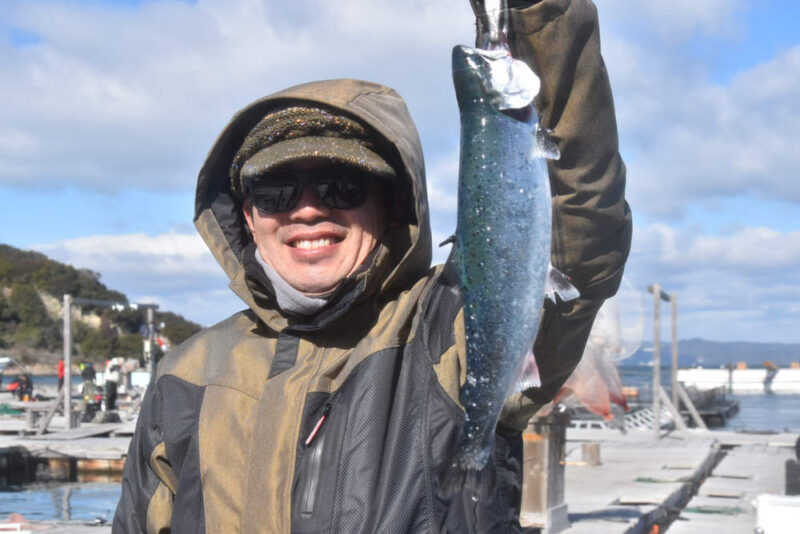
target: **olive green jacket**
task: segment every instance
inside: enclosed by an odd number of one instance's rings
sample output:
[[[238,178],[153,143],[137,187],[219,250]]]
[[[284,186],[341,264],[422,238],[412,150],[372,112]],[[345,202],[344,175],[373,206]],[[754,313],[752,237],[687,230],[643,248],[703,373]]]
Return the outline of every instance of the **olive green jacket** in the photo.
[[[240,111],[220,134],[198,177],[195,226],[230,279],[230,287],[247,305],[247,309],[199,333],[166,356],[147,391],[126,462],[121,500],[114,521],[114,532],[409,533],[515,531],[519,502],[519,460],[512,450],[520,428],[531,414],[554,394],[577,363],[598,306],[617,289],[630,241],[630,216],[624,200],[624,167],[617,151],[616,127],[609,85],[600,54],[595,9],[587,0],[551,0],[511,14],[512,43],[518,55],[530,61],[543,82],[537,105],[563,156],[550,166],[554,209],[554,264],[571,276],[583,296],[577,303],[546,306],[536,349],[544,387],[508,401],[494,457],[499,485],[490,502],[474,503],[460,494],[447,498],[439,495],[437,477],[464,423],[458,392],[466,376],[461,292],[452,265],[430,268],[431,238],[422,151],[414,125],[402,99],[388,87],[356,80],[336,80],[297,86],[257,101]],[[311,319],[292,318],[280,312],[269,284],[246,259],[253,248],[227,175],[233,156],[250,129],[269,111],[297,101],[335,108],[371,124],[409,192],[411,217],[400,227],[390,229],[363,269],[343,282],[334,301]]]

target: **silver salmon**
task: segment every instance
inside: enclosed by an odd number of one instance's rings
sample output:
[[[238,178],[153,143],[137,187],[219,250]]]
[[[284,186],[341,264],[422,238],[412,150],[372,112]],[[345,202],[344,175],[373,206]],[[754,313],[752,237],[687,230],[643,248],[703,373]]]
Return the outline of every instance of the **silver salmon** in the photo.
[[[552,206],[546,158],[558,158],[557,147],[540,126],[532,101],[539,89],[539,80],[526,64],[511,58],[506,49],[484,50],[458,46],[453,50],[452,66],[454,82],[461,119],[461,136],[457,226],[454,249],[463,294],[467,357],[467,377],[459,395],[467,416],[454,455],[439,476],[443,494],[466,490],[476,500],[493,485],[494,471],[490,461],[496,425],[505,399],[514,391],[540,385],[532,352],[548,280],[566,285],[559,291],[564,299],[574,298],[578,293],[550,266]]]

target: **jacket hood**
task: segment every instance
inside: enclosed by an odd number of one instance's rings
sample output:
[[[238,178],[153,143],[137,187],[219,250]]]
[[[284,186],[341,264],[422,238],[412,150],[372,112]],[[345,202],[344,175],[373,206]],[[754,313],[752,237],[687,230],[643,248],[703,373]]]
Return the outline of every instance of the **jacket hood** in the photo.
[[[235,154],[250,131],[266,114],[289,105],[316,104],[356,117],[377,131],[382,150],[396,168],[400,182],[408,194],[409,212],[414,215],[397,227],[389,227],[378,249],[368,260],[371,264],[359,271],[349,283],[356,295],[343,301],[348,307],[360,297],[391,293],[407,288],[427,273],[431,260],[431,236],[422,150],[418,134],[404,101],[393,89],[370,82],[348,79],[314,82],[296,86],[258,100],[236,113],[214,143],[198,176],[194,223],[201,236],[230,279],[230,288],[271,328],[278,331],[289,325],[289,320],[249,281],[245,271],[244,251],[252,241],[241,211],[241,200],[232,192],[229,171]]]

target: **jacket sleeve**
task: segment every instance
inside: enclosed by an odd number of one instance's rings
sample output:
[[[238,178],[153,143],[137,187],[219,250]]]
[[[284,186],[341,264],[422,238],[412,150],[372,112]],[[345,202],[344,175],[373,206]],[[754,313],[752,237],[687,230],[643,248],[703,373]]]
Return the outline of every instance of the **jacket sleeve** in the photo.
[[[534,350],[542,379],[542,387],[525,392],[527,399],[518,399],[519,421],[526,421],[543,404],[551,400],[579,362],[597,311],[605,299],[616,294],[629,250],[632,231],[631,213],[625,199],[625,167],[618,151],[618,136],[613,100],[607,72],[602,58],[596,8],[590,0],[511,0],[509,4],[509,43],[514,56],[527,62],[541,79],[542,85],[535,103],[542,125],[549,130],[561,153],[561,158],[548,162],[553,198],[553,233],[552,264],[569,276],[582,295],[577,301],[553,305],[547,300]],[[483,26],[479,16],[477,42],[484,42]]]
[[[165,534],[170,532],[172,505],[177,485],[177,479],[171,468],[166,455],[161,428],[161,416],[162,396],[153,382],[146,391],[140,411],[135,432],[130,444],[124,468],[121,495],[114,518],[112,530],[114,534],[131,533],[156,533]]]

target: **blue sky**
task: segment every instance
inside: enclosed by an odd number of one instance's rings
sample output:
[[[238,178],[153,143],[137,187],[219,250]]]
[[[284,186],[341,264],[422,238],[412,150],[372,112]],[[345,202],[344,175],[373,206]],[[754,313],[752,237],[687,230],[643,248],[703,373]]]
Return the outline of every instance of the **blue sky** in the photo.
[[[56,259],[103,273],[103,282],[137,300],[150,300],[208,326],[241,308],[222,272],[195,233],[191,222],[196,174],[215,137],[234,112],[256,98],[296,83],[331,77],[356,77],[393,85],[406,99],[425,146],[435,242],[453,233],[459,121],[448,70],[451,46],[472,41],[472,19],[468,1],[304,0],[280,4],[266,0],[128,1],[6,1],[0,3],[0,234],[0,242],[47,253]],[[798,2],[765,0],[598,0],[603,50],[615,94],[622,153],[628,167],[628,195],[635,219],[634,244],[625,277],[639,290],[656,281],[680,297],[680,336],[725,340],[800,342],[800,205],[800,150],[796,149],[800,131],[800,35],[795,26],[800,10]],[[446,250],[435,250],[435,259],[443,260]]]

